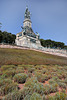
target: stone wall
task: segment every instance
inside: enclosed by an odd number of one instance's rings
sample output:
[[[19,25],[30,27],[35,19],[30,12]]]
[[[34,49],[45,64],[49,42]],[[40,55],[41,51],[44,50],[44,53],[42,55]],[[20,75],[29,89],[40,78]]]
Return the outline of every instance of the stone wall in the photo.
[[[0,48],[10,48],[23,49],[28,49],[37,51],[49,54],[56,55],[60,56],[67,57],[67,50],[63,50],[55,49],[45,48],[41,46],[42,47],[36,48],[31,47],[33,48],[31,48],[23,46],[17,46],[13,45],[15,46],[11,45],[5,45],[7,44],[3,45],[5,44],[0,44]]]

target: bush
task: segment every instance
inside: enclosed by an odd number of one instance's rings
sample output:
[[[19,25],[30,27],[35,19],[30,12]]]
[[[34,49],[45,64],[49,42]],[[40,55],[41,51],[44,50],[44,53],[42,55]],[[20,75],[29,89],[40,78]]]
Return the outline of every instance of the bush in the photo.
[[[58,82],[59,87],[66,89],[66,84],[64,83],[59,82],[59,84]]]
[[[42,84],[43,83],[48,80],[48,76],[46,75],[42,75],[41,80]]]
[[[3,96],[3,100],[21,100],[21,95],[20,91],[15,91],[11,93],[10,93],[4,97]]]
[[[56,82],[52,79],[50,79],[49,82],[49,84],[54,84]]]
[[[13,77],[15,74],[16,73],[14,69],[10,70],[7,70],[3,73],[7,76],[5,77],[11,77],[9,76]]]
[[[43,95],[42,98],[42,100],[46,100],[45,95]]]
[[[67,84],[67,78],[65,78],[64,82]]]
[[[31,94],[30,96],[29,94],[25,96],[24,100],[30,100]]]
[[[44,68],[42,72],[44,75],[46,72],[46,70]]]
[[[46,96],[47,94],[57,92],[57,84],[53,84],[55,85],[45,85],[44,92]]]
[[[4,65],[2,66],[1,67],[2,72],[3,71],[8,69],[11,68],[16,68],[16,66],[14,65]]]
[[[18,73],[20,74],[16,74],[13,79],[14,79],[14,82],[22,83],[26,83],[25,82],[28,76],[26,75],[28,74],[22,73]]]
[[[33,89],[32,89],[28,87],[24,87],[21,91],[20,89],[21,95],[22,93],[21,98],[25,99],[24,98],[28,95],[32,95],[33,93]]]
[[[38,81],[43,83],[49,79],[49,76],[41,74],[42,73],[36,72],[35,75],[36,76]]]
[[[35,71],[35,68],[29,68],[28,71],[29,72],[31,73]]]
[[[22,67],[18,67],[16,70],[16,74],[20,73],[24,73],[24,68]]]
[[[44,94],[44,86],[36,80],[38,79],[34,77],[33,77],[29,79],[28,79],[26,83],[25,82],[25,87],[30,87],[28,88],[32,90],[30,91],[36,92],[42,95]]]
[[[42,74],[38,72],[35,72],[35,76],[36,76],[38,81],[41,82]]]
[[[34,92],[30,98],[30,100],[42,100],[42,97],[39,95],[41,94],[39,94],[35,92],[35,94]]]
[[[33,77],[32,73],[28,73],[28,75],[27,73],[28,77],[31,77],[29,78]]]
[[[10,79],[0,79],[0,87],[5,85],[6,83],[8,85],[12,83],[12,80]]]
[[[67,100],[67,98],[66,94],[61,92],[60,94],[58,93],[55,94],[55,96],[48,96],[48,100]]]
[[[55,98],[57,100],[66,100],[66,94],[61,92],[60,94],[58,93],[56,93]]]
[[[1,85],[0,91],[0,95],[5,95],[15,90],[18,90],[18,86],[17,83],[12,83],[10,84],[6,84],[2,86]]]

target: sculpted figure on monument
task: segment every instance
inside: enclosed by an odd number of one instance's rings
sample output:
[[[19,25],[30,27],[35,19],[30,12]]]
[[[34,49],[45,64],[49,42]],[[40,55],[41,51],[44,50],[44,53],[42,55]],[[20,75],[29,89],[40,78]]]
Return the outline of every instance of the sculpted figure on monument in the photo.
[[[40,36],[38,32],[36,32],[38,37],[39,40],[40,38]]]
[[[30,11],[28,11],[28,7],[26,7],[25,16],[25,18],[29,18],[30,20]]]

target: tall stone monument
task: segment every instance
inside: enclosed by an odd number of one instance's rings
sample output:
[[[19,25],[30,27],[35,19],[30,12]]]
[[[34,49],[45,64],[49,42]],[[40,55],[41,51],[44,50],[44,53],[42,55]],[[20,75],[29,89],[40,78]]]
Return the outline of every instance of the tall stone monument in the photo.
[[[15,41],[16,45],[21,46],[32,48],[38,49],[42,47],[40,43],[39,37],[40,38],[39,34],[37,32],[37,36],[33,31],[32,28],[32,24],[31,20],[30,11],[29,12],[28,7],[26,7],[25,16],[24,14],[24,19],[23,23],[22,32],[16,34],[16,40]]]

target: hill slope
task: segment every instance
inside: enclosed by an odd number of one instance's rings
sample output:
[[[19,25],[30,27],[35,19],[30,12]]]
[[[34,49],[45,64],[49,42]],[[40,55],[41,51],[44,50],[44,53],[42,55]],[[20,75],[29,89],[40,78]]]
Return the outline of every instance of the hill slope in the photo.
[[[55,55],[47,54],[35,51],[31,50],[27,50],[13,49],[5,49],[1,48],[3,49],[0,48],[0,65],[11,64],[16,64],[14,65],[23,64],[34,64],[32,65],[43,64],[41,65],[46,64],[56,64],[63,65],[67,65],[67,58],[63,57],[60,57]]]

